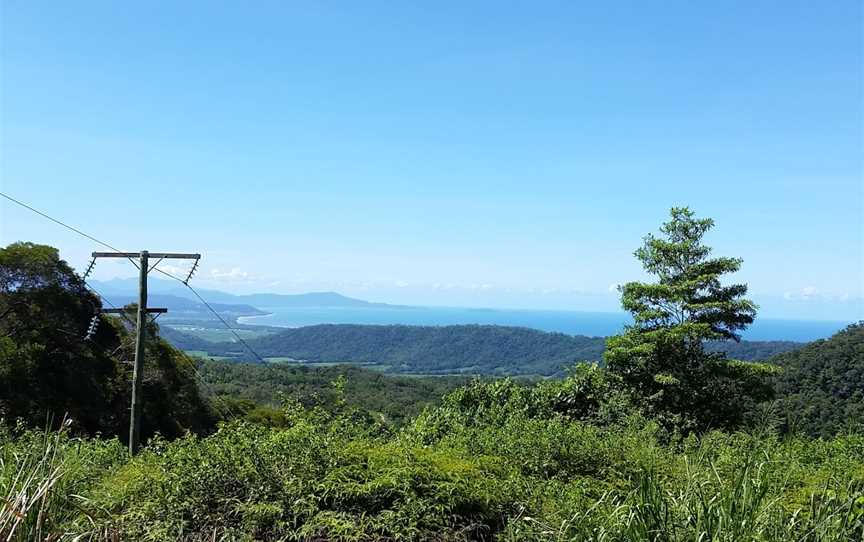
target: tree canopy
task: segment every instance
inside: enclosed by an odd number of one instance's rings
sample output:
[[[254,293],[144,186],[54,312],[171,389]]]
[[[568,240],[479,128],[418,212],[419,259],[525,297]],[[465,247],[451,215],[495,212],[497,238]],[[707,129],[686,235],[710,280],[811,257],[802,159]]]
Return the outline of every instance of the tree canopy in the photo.
[[[728,427],[741,424],[755,404],[770,398],[771,389],[766,377],[772,372],[769,366],[727,360],[723,353],[706,350],[706,341],[740,340],[740,332],[753,322],[758,307],[746,298],[747,286],[743,284],[723,285],[722,276],[739,271],[742,259],[711,256],[711,248],[703,244],[703,237],[715,225],[712,219],[699,218],[687,207],[670,209],[671,219],[660,227],[661,237],[649,234],[634,254],[648,273],[656,277],[656,282],[630,282],[620,287],[622,307],[631,313],[634,321],[622,334],[608,339],[604,358],[611,371],[636,392],[649,412],[684,430],[702,429],[714,426]]]
[[[744,284],[723,285],[720,280],[723,275],[738,272],[743,261],[739,258],[719,257],[710,258],[711,248],[702,243],[703,236],[714,226],[714,220],[697,218],[689,208],[671,208],[671,220],[661,226],[662,239],[649,234],[635,254],[647,272],[659,278],[655,283],[630,282],[620,287],[623,308],[632,314],[637,328],[644,331],[679,328],[689,337],[701,341],[712,339],[729,339],[740,340],[740,332],[755,320],[757,306],[745,297],[748,287]]]

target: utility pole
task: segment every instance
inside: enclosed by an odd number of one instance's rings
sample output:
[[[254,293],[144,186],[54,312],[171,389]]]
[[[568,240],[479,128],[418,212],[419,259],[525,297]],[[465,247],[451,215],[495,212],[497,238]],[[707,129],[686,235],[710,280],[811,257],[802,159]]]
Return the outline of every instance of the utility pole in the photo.
[[[143,368],[145,353],[145,332],[147,313],[166,313],[166,308],[147,308],[147,277],[150,270],[149,261],[151,257],[159,259],[153,267],[164,259],[190,259],[199,260],[201,254],[173,253],[151,253],[145,250],[138,253],[112,252],[92,252],[93,259],[103,257],[111,257],[132,259],[137,257],[139,261],[139,300],[137,309],[136,346],[133,373],[129,441],[129,454],[136,454],[140,446],[141,418],[143,409],[142,395]],[[102,310],[107,313],[123,312],[123,308],[113,310]]]

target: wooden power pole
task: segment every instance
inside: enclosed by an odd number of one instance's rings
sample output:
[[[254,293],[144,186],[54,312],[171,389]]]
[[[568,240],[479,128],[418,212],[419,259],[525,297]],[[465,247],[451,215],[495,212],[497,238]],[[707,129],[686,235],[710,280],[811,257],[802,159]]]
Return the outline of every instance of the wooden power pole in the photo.
[[[130,259],[139,258],[139,298],[137,310],[136,341],[132,387],[129,440],[129,448],[130,454],[136,454],[140,446],[141,418],[143,409],[142,396],[143,366],[145,357],[146,321],[147,313],[163,313],[168,311],[164,308],[147,308],[147,277],[150,270],[149,261],[150,257],[159,259],[156,265],[164,259],[200,259],[200,254],[174,253],[151,253],[146,250],[139,253],[115,252],[92,252],[92,258],[108,257],[125,258]],[[107,313],[124,311],[123,309],[109,310],[102,311]]]

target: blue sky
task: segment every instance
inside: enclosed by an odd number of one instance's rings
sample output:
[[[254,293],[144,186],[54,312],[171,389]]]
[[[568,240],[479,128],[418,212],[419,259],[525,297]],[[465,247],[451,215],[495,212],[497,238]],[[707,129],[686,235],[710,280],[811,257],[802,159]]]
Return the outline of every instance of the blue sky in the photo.
[[[632,253],[643,235],[656,229],[672,205],[688,205],[718,222],[709,239],[718,254],[744,257],[741,274],[767,316],[850,320],[864,317],[864,182],[862,176],[862,9],[859,1],[827,2],[340,2],[137,2],[4,2],[0,8],[0,185],[5,192],[123,248],[203,252],[200,284],[234,292],[333,290],[383,302],[606,310],[618,306],[610,285],[643,277]],[[6,202],[0,202],[0,243],[24,239],[54,244],[73,265],[84,267],[93,244]],[[132,267],[100,262],[95,277],[131,276]]]

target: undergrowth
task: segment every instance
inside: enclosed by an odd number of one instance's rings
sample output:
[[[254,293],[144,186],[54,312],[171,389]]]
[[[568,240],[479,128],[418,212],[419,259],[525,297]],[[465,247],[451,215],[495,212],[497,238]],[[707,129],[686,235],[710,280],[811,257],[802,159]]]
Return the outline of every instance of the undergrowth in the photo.
[[[206,439],[190,435],[172,442],[154,438],[143,452],[131,459],[117,440],[79,439],[61,432],[6,430],[0,434],[0,524],[4,540],[377,540],[744,541],[860,541],[864,535],[864,435],[847,435],[824,441],[770,433],[712,433],[684,438],[664,438],[655,425],[636,416],[605,427],[548,413],[502,412],[483,417],[446,405],[426,412],[406,429],[394,435],[353,416],[286,406],[284,429],[239,422],[227,424]]]

